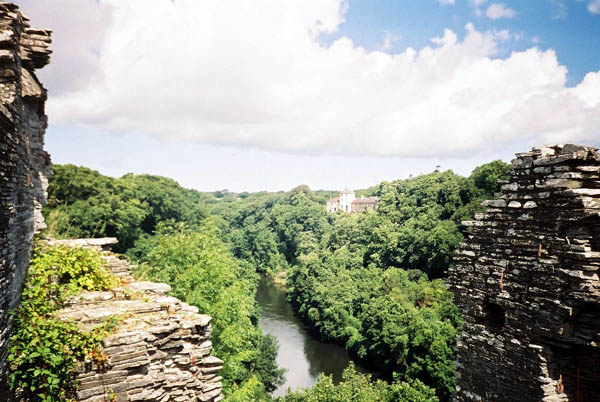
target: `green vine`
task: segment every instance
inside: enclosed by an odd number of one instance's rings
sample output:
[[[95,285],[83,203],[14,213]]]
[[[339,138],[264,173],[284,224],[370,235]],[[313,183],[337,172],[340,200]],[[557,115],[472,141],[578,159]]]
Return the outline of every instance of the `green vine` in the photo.
[[[116,278],[102,267],[103,263],[98,252],[87,249],[60,247],[37,247],[32,258],[24,288],[20,307],[14,312],[15,318],[13,334],[11,338],[8,358],[9,366],[9,385],[14,395],[20,400],[49,402],[60,401],[72,401],[75,395],[75,365],[78,360],[90,359],[99,354],[98,348],[103,338],[110,330],[114,329],[115,323],[111,320],[89,332],[80,330],[73,322],[62,321],[53,314],[63,306],[67,299],[82,291],[106,290],[117,284]]]

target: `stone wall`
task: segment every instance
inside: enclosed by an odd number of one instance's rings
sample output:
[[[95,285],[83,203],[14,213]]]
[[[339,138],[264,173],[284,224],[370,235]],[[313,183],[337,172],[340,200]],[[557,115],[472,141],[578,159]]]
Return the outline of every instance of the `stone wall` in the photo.
[[[4,372],[8,339],[11,329],[11,320],[8,312],[18,305],[31,251],[34,232],[44,227],[40,208],[45,201],[48,176],[50,172],[50,157],[43,149],[47,120],[44,111],[46,92],[33,72],[49,62],[50,31],[30,29],[28,21],[13,4],[0,2],[0,279],[0,378]]]
[[[488,208],[486,213],[478,214],[475,221],[465,222],[470,233],[466,241],[460,246],[455,259],[456,265],[450,272],[449,284],[466,322],[458,344],[458,400],[518,402],[537,401],[600,401],[600,224],[600,154],[594,148],[571,145],[556,145],[518,154],[512,162],[514,170],[509,181],[503,184],[498,199],[484,203]]]
[[[81,362],[79,366],[78,400],[83,402],[128,401],[143,401],[172,402],[189,401],[216,402],[223,399],[221,378],[219,374],[223,362],[212,355],[210,316],[199,314],[198,309],[165,294],[171,289],[167,284],[133,281],[128,262],[110,253],[104,252],[105,266],[122,279],[123,285],[110,291],[100,292],[85,292],[72,299],[58,314],[61,319],[75,321],[81,328],[90,330],[112,316],[118,324],[116,332],[104,339],[103,354],[93,361]],[[50,244],[63,244],[101,249],[108,244],[116,243],[116,239],[86,239],[55,241]]]

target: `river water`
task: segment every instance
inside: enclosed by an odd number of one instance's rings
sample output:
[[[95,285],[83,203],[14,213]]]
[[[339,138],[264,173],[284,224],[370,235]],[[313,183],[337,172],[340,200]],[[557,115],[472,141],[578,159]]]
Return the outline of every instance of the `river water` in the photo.
[[[285,298],[285,290],[264,276],[260,282],[256,295],[256,299],[262,310],[259,320],[259,325],[265,333],[271,334],[276,337],[280,345],[277,360],[278,365],[286,370],[286,382],[279,388],[273,392],[274,397],[284,395],[288,387],[292,390],[309,387],[315,384],[320,373],[331,374],[336,385],[340,380],[343,370],[348,366],[351,359],[347,351],[337,344],[325,343],[311,336],[305,325],[294,316],[292,308]],[[358,372],[367,372],[359,364],[355,363]]]

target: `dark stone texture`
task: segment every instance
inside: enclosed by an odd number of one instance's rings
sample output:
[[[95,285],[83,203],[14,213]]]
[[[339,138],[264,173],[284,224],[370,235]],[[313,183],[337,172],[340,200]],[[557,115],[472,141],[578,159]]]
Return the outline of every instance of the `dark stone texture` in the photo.
[[[530,152],[518,154],[512,162],[514,170],[509,181],[503,184],[498,200],[486,201],[487,212],[476,216],[476,220],[462,223],[468,227],[469,237],[458,249],[455,259],[456,266],[449,271],[449,285],[466,322],[458,344],[458,401],[514,402],[543,401],[600,401],[600,281],[598,275],[600,268],[600,154],[593,148],[568,144],[534,149]]]
[[[48,121],[44,112],[46,92],[35,76],[34,70],[42,67],[49,62],[50,31],[31,29],[27,19],[14,4],[0,2],[0,376],[4,374],[7,351],[7,344],[12,324],[9,311],[18,306],[30,256],[34,233],[44,227],[41,209],[46,197],[47,179],[50,172],[50,156],[43,150],[44,136]]]

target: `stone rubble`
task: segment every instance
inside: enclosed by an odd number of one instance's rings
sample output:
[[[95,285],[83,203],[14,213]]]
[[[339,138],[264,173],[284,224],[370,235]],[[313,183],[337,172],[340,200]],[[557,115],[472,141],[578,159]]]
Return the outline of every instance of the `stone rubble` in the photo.
[[[165,294],[171,290],[168,284],[134,281],[130,274],[131,264],[111,253],[104,252],[105,266],[120,278],[123,285],[110,291],[85,292],[71,299],[65,307],[57,313],[60,319],[75,321],[81,328],[89,330],[112,318],[118,321],[117,331],[103,340],[103,356],[92,361],[81,362],[78,371],[79,382],[77,399],[82,402],[127,401],[143,401],[172,402],[187,401],[216,402],[223,399],[221,378],[219,372],[223,366],[223,362],[210,354],[212,350],[210,316],[199,314],[197,308]],[[54,241],[54,244],[102,249],[117,239],[82,239]]]
[[[31,252],[34,233],[45,227],[40,209],[46,200],[47,179],[51,172],[50,157],[43,149],[47,118],[44,112],[46,91],[36,77],[34,70],[41,68],[49,62],[50,31],[32,29],[27,18],[11,3],[0,2],[0,380],[5,370],[8,343],[12,326],[12,320],[8,312],[18,306]]]
[[[563,401],[600,401],[600,155],[595,148],[568,144],[534,148],[531,152],[519,153],[512,162],[514,170],[509,181],[504,183],[498,199],[484,202],[488,212],[476,215],[475,221],[463,222],[469,229],[468,237],[458,250],[455,259],[456,266],[450,269],[448,282],[465,320],[463,331],[458,343],[457,384],[457,400],[494,402]]]

